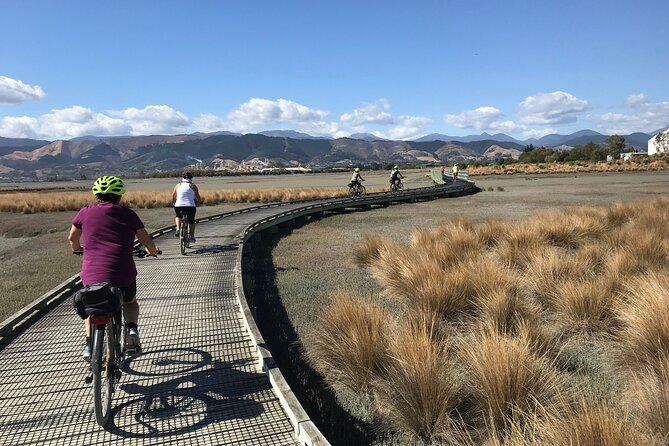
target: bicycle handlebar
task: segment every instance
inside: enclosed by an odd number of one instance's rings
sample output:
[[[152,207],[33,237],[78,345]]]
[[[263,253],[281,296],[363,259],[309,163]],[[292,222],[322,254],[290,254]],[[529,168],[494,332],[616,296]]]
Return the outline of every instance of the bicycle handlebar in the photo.
[[[135,248],[133,250],[133,255],[134,255],[140,258],[147,257],[145,256],[156,257],[162,254],[162,250],[158,249],[156,255],[152,255],[147,252],[140,246],[141,247]],[[83,246],[81,249],[76,251],[72,251],[73,256],[74,255],[83,255],[84,250]]]

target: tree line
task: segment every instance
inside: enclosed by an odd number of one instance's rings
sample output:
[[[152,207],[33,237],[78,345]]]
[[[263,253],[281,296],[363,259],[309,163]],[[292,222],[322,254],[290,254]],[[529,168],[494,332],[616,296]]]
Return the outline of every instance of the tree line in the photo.
[[[621,153],[626,152],[625,140],[623,136],[617,135],[611,135],[602,146],[593,142],[589,142],[584,145],[575,146],[571,151],[564,151],[542,147],[536,148],[531,144],[526,146],[518,161],[522,163],[550,163],[555,162],[588,161],[594,162],[601,161],[606,161],[608,156],[614,159],[619,159]]]

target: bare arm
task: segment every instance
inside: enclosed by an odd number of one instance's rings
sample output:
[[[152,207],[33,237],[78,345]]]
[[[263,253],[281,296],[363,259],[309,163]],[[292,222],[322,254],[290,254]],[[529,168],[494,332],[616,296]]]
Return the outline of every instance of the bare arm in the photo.
[[[83,252],[80,242],[82,233],[81,229],[79,229],[72,225],[69,232],[68,239],[73,253],[79,253]]]
[[[144,245],[146,249],[149,254],[154,256],[158,254],[158,249],[155,244],[153,240],[149,235],[145,228],[140,228],[142,229],[137,230],[136,235],[137,239]]]
[[[175,202],[176,202],[177,197],[176,194],[178,185],[175,185],[172,192],[172,201]]]
[[[201,204],[203,201],[199,193],[199,190],[197,186],[193,184],[192,183],[192,188],[194,192],[195,196],[196,199],[198,204]]]

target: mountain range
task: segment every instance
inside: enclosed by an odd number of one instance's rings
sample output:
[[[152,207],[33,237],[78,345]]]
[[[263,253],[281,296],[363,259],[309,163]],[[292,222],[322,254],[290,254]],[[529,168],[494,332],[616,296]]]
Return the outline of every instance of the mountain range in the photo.
[[[84,136],[66,140],[51,141],[0,137],[0,180],[37,180],[55,177],[90,177],[100,173],[137,174],[177,170],[196,164],[198,167],[235,170],[266,167],[270,165],[324,167],[348,167],[358,164],[383,163],[448,163],[511,157],[516,159],[527,145],[553,147],[565,150],[591,142],[603,144],[609,136],[590,130],[584,130],[567,135],[554,134],[522,141],[501,133],[492,135],[485,133],[460,137],[433,133],[411,141],[398,141],[382,139],[370,134],[354,134],[347,138],[327,139],[289,130],[271,130],[253,134],[242,134],[230,132],[200,133],[177,135],[121,136],[115,137]],[[655,134],[633,133],[624,136],[628,147],[645,151],[648,140]]]

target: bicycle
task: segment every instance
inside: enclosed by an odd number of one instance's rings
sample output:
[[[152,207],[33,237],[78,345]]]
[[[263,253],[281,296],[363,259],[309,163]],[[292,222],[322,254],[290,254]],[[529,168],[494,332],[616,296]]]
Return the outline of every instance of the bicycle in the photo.
[[[403,187],[403,185],[400,179],[396,179],[398,180],[391,181],[391,186],[390,188],[392,192],[396,192],[400,191]]]
[[[190,248],[190,225],[189,220],[187,215],[184,211],[180,217],[181,224],[180,225],[179,231],[180,247],[180,251],[182,255],[186,255],[186,248]]]
[[[351,197],[360,197],[365,195],[366,193],[366,187],[361,184],[356,182],[352,182],[348,184],[349,189],[348,190],[348,196]]]
[[[84,307],[76,310],[84,312],[84,308],[92,308],[90,317],[91,337],[91,358],[89,370],[90,374],[85,378],[85,382],[93,385],[93,403],[96,422],[102,427],[106,425],[110,417],[112,397],[116,385],[120,380],[126,357],[134,355],[138,351],[126,349],[125,340],[127,332],[122,311],[123,292],[120,288],[111,286],[108,282],[85,287],[86,292],[78,304]],[[135,247],[133,253],[139,257],[143,257],[150,254]],[[160,249],[156,254],[161,254]],[[79,305],[75,302],[75,308]]]
[[[129,352],[125,351],[125,331],[121,307],[119,304],[119,309],[111,315],[91,316],[90,320],[92,337],[91,342],[92,346],[91,361],[91,374],[86,380],[87,384],[92,382],[93,388],[94,412],[97,423],[102,427],[107,424],[111,410],[112,396],[116,385],[120,379],[126,356]]]

